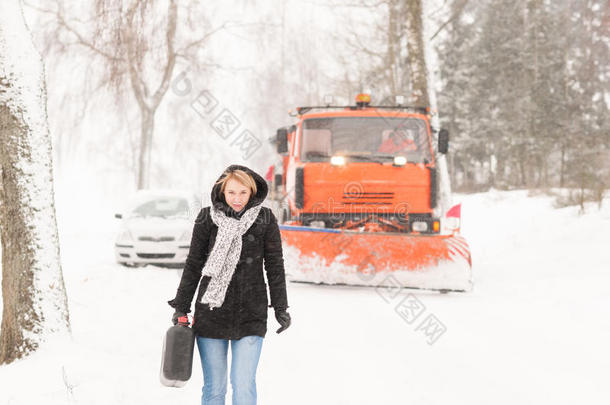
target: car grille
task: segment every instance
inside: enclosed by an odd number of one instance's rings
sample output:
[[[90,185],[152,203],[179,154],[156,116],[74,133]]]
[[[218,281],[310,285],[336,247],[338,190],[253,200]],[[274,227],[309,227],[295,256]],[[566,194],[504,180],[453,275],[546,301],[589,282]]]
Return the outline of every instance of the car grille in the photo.
[[[154,253],[137,253],[138,258],[149,259],[169,259],[174,258],[175,254],[173,253],[164,254]]]
[[[155,237],[149,236],[142,236],[138,238],[138,240],[143,241],[161,242],[165,242],[174,241],[175,239],[174,237],[170,236]]]

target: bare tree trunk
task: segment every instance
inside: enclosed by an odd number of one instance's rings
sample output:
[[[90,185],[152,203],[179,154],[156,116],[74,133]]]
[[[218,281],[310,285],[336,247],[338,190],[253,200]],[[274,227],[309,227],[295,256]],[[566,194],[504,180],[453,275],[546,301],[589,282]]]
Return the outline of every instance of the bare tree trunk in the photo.
[[[560,172],[559,187],[563,188],[565,183],[565,173],[566,153],[566,146],[564,142],[562,140],[561,144],[561,148],[560,167]]]
[[[59,256],[59,245],[55,214],[53,186],[51,144],[46,115],[46,93],[41,57],[34,49],[29,31],[25,24],[19,0],[4,0],[0,8],[0,161],[1,175],[0,200],[0,235],[2,246],[2,288],[3,312],[0,336],[0,364],[9,363],[34,351],[52,334],[69,332],[69,317],[67,301]]]
[[[425,55],[424,33],[424,29],[422,17],[422,7],[421,0],[406,0],[406,11],[405,15],[406,19],[407,46],[412,87],[412,103],[418,106],[429,107],[430,103],[428,93],[427,70]]]
[[[147,109],[141,109],[141,125],[140,146],[139,155],[138,186],[137,184],[138,189],[144,189],[150,187],[150,166],[152,150],[152,143],[154,127],[154,118],[155,112]]]
[[[126,20],[128,24],[125,34],[127,41],[127,61],[131,86],[140,110],[141,118],[141,133],[138,172],[138,189],[148,188],[150,184],[150,168],[152,156],[152,143],[154,131],[154,120],[157,109],[168,89],[176,62],[176,53],[174,45],[177,23],[177,3],[173,0],[168,3],[168,19],[166,31],[166,62],[160,84],[151,96],[144,77],[142,54],[137,39],[137,33],[133,30],[135,17],[140,5],[136,2],[126,14]]]
[[[396,57],[399,52],[398,50],[400,37],[397,34],[398,26],[398,7],[397,0],[389,0],[388,5],[389,10],[388,15],[387,60],[387,66],[389,74],[391,97],[398,95],[398,89],[397,80],[398,78],[397,71],[399,67],[396,64]]]
[[[518,147],[519,153],[517,157],[518,164],[520,176],[520,186],[522,187],[526,187],[527,183],[526,165],[525,162],[526,161],[525,148],[522,144]]]
[[[440,121],[437,109],[436,94],[434,88],[435,82],[433,60],[431,56],[432,49],[430,37],[426,35],[427,30],[423,16],[426,15],[424,3],[420,0],[405,0],[406,14],[407,44],[412,86],[415,106],[430,107],[432,114],[430,120],[431,127],[438,132],[440,128]],[[439,180],[438,184],[439,205],[435,210],[436,216],[442,216],[451,206],[451,189],[447,163],[445,155],[437,153],[435,147],[436,168]],[[437,132],[433,140],[437,142]]]

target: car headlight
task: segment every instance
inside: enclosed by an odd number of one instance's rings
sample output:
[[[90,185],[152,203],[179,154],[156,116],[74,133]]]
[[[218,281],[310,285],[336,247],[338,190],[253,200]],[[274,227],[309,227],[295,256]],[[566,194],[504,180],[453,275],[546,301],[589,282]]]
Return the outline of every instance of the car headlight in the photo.
[[[122,232],[117,239],[118,244],[119,243],[124,242],[133,242],[133,237],[129,230],[126,230]]]
[[[181,236],[179,239],[179,241],[183,242],[184,241],[190,241],[191,236],[191,232],[189,231],[185,231]]]

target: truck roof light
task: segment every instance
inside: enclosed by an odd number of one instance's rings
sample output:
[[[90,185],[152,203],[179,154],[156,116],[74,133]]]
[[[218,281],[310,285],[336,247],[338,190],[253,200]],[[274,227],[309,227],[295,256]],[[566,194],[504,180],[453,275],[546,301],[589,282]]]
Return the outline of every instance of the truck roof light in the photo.
[[[362,93],[361,93],[356,96],[356,104],[359,105],[367,105],[371,102],[371,98],[370,94]]]

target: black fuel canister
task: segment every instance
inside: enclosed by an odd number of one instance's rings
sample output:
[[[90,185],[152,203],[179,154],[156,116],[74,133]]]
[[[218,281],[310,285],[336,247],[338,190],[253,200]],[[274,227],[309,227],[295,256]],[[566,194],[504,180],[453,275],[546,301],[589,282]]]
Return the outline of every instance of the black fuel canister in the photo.
[[[168,329],[164,337],[160,375],[160,381],[164,386],[173,387],[180,387],[184,386],[191,376],[192,369],[195,335],[193,329],[188,325],[188,319],[184,318],[178,318],[178,323]]]

